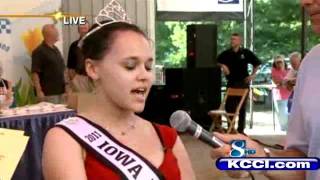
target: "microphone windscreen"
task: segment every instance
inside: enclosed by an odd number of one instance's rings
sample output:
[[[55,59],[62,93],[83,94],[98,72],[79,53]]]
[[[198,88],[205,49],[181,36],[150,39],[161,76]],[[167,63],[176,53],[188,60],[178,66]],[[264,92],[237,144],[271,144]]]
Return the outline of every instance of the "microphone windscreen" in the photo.
[[[177,111],[175,111],[170,117],[170,123],[171,127],[175,128],[178,132],[185,132],[190,124],[191,124],[192,120],[190,116],[185,111],[179,110]]]

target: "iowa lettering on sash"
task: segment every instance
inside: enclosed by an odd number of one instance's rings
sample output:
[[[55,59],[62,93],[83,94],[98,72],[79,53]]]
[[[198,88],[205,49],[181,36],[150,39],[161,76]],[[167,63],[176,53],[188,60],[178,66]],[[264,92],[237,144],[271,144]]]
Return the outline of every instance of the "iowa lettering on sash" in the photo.
[[[103,150],[104,152],[116,161],[120,162],[123,166],[125,168],[130,172],[135,179],[137,178],[141,171],[142,167],[142,165],[138,164],[135,159],[124,152],[111,145],[106,141],[104,143],[98,146],[98,148]]]

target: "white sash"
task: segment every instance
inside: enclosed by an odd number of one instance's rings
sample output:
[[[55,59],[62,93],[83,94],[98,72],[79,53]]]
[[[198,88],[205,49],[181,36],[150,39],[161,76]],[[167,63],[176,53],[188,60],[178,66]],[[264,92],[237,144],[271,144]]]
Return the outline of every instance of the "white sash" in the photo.
[[[68,133],[72,133],[88,146],[101,157],[108,162],[102,161],[110,165],[110,163],[125,177],[129,180],[158,180],[162,179],[157,175],[155,168],[151,167],[140,157],[134,153],[123,146],[116,142],[111,138],[103,133],[98,129],[86,121],[79,117],[72,117],[64,120],[56,124],[65,129]]]

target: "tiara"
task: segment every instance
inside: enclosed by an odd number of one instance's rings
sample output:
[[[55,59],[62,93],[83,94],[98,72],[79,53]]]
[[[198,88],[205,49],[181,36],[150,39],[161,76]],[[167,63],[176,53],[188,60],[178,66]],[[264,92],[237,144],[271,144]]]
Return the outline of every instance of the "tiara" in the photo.
[[[122,7],[120,3],[115,0],[111,0],[104,8],[100,10],[98,15],[95,18],[95,23],[99,26],[97,26],[90,31],[84,35],[78,43],[78,47],[82,47],[84,39],[85,39],[92,34],[97,31],[101,28],[107,25],[119,22],[123,22],[131,24],[131,20],[128,17],[125,11]],[[104,21],[108,21],[104,23],[103,24]]]

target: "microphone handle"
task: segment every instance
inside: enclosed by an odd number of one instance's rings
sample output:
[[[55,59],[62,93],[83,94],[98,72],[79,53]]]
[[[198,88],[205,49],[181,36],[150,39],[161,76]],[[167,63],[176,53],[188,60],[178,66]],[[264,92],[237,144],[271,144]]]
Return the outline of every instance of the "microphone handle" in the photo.
[[[210,133],[201,127],[201,126],[194,122],[193,121],[187,130],[191,135],[207,144],[212,147],[214,148],[218,148],[223,146],[225,143],[219,139],[214,136]]]

